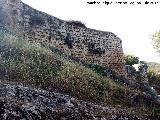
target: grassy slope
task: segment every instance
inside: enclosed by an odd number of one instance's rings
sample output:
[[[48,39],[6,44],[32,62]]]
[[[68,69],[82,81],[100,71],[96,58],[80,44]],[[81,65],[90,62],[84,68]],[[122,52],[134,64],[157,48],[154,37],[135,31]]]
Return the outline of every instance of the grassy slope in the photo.
[[[154,71],[156,73],[160,73],[160,64],[159,63],[151,62],[146,63],[148,64],[149,68],[149,70]]]
[[[138,107],[137,111],[142,113],[147,110],[145,105],[141,105],[134,107],[131,105],[131,101],[128,96],[131,93],[142,93],[139,91],[133,90],[125,86],[120,85],[114,82],[108,78],[102,76],[96,73],[92,70],[88,68],[73,61],[69,61],[64,58],[59,54],[52,52],[51,50],[41,46],[40,44],[32,44],[22,40],[7,32],[1,29],[0,32],[0,78],[5,80],[22,82],[47,89],[51,89],[56,90],[60,92],[66,93],[79,98],[79,99],[93,101],[98,103],[101,102],[105,104],[114,105],[119,105],[125,107],[130,107],[132,111]]]
[[[146,63],[148,64],[148,74],[149,82],[152,87],[153,85],[156,90],[157,90],[158,94],[160,94],[160,64],[159,63],[151,62]]]

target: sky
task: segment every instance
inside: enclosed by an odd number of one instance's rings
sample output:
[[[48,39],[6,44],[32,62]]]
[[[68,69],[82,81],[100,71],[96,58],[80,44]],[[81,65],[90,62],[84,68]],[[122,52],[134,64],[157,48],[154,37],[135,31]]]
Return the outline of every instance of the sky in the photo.
[[[151,4],[151,2],[158,2],[158,0],[157,1],[153,0],[148,0],[149,4],[144,4],[146,0],[139,0],[142,4],[137,4],[138,0],[107,0],[105,1],[112,2],[112,4],[107,5],[103,3],[105,0],[21,0],[25,3],[31,6],[36,9],[47,13],[64,20],[77,20],[81,21],[86,24],[87,27],[90,28],[105,31],[109,31],[115,33],[122,41],[123,50],[125,54],[131,54],[136,56],[140,58],[140,60],[151,62],[156,62],[160,63],[160,57],[156,51],[153,47],[152,42],[152,36],[155,32],[160,30],[160,17],[159,13],[160,9],[160,2],[155,4]],[[93,1],[100,2],[100,4],[89,4],[86,2],[91,2]],[[116,2],[126,1],[128,3],[126,4],[116,4]],[[135,2],[133,3],[131,5],[131,2]]]

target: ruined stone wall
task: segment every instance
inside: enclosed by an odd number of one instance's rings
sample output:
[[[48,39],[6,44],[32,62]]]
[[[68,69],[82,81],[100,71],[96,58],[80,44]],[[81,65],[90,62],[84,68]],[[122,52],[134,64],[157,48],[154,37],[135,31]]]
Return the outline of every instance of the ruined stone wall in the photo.
[[[122,55],[123,57],[122,42],[120,38],[119,38],[114,34],[110,32],[105,32],[87,28],[83,26],[80,26],[71,22],[68,22],[49,15],[45,13],[38,11],[23,3],[19,0],[3,0],[1,1],[6,1],[4,10],[7,11],[7,15],[9,16],[7,26],[8,26],[25,39],[29,41],[34,42],[46,44],[46,43],[54,47],[56,47],[60,49],[69,55],[71,55],[81,60],[91,63],[102,65],[106,67],[108,67],[116,71],[120,74],[124,74],[124,69]]]
[[[116,69],[119,73],[122,72],[123,66],[122,55],[123,57],[122,42],[115,34],[114,34],[110,32],[97,31],[97,30],[86,28],[76,26],[72,25],[68,25],[68,30],[70,34],[71,38],[71,39],[73,42],[73,48],[74,50],[72,54],[82,60],[87,61],[91,63],[99,64],[113,69]]]

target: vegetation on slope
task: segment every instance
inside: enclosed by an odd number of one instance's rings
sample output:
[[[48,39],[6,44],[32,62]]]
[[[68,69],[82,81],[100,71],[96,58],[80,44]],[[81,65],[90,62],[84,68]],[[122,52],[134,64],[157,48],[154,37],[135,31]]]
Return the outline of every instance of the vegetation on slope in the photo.
[[[124,61],[126,65],[131,65],[131,66],[135,64],[138,64],[139,62],[139,58],[133,55],[129,55],[125,54],[124,57]]]
[[[142,109],[136,109],[140,112],[143,108],[143,112],[147,110],[148,105],[143,104],[144,100],[141,91],[133,90],[125,86],[120,85],[114,82],[108,78],[102,76],[91,69],[77,63],[71,60],[69,61],[62,56],[39,44],[30,43],[19,38],[10,33],[5,30],[1,29],[0,32],[0,78],[5,80],[22,82],[43,88],[48,89],[55,90],[75,96],[80,99],[85,100],[93,101],[98,103],[99,102],[112,105],[119,105],[125,107],[131,107],[135,106]],[[141,101],[137,101],[138,103],[133,102],[133,99],[128,96],[136,93]],[[155,114],[154,108],[151,114]],[[156,112],[157,115],[160,112]]]
[[[160,93],[160,64],[158,63],[153,62],[149,62],[147,63],[148,67],[148,75],[147,73],[149,81],[149,82],[151,86],[153,86],[157,91],[159,95]]]
[[[149,70],[150,71],[154,72],[155,74],[159,74],[160,72],[160,64],[159,63],[151,62],[146,63],[148,64]]]
[[[155,32],[156,33],[152,36],[152,40],[153,46],[158,53],[160,53],[160,31],[159,31]]]
[[[37,44],[31,44],[27,42],[21,40],[14,36],[3,31],[0,31],[0,56],[1,58],[0,63],[0,67],[1,75],[0,75],[2,79],[14,80],[16,81],[21,80],[36,81],[34,82],[38,85],[42,84],[45,80],[52,79],[54,75],[55,77],[57,73],[57,72],[60,68],[59,66],[60,62],[50,53],[50,51],[41,47]]]

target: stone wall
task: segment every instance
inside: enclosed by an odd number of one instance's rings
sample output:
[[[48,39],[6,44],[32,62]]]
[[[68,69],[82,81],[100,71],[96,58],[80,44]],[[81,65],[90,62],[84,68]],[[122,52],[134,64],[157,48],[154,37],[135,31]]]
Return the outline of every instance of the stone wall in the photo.
[[[70,22],[62,20],[47,14],[34,9],[18,0],[2,0],[5,5],[3,5],[5,14],[9,15],[8,16],[6,24],[9,28],[9,29],[13,29],[16,33],[17,34],[21,36],[25,39],[29,41],[34,42],[46,44],[46,43],[54,47],[56,47],[60,49],[69,55],[84,61],[88,63],[92,63],[105,66],[110,68],[114,70],[120,74],[124,74],[124,68],[122,56],[123,56],[122,42],[120,38],[119,38],[114,34],[110,32],[105,32],[92,29],[82,26],[78,25],[73,22]]]

